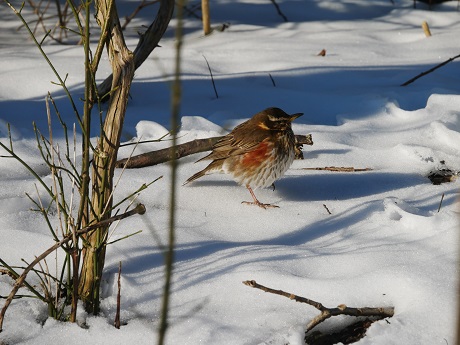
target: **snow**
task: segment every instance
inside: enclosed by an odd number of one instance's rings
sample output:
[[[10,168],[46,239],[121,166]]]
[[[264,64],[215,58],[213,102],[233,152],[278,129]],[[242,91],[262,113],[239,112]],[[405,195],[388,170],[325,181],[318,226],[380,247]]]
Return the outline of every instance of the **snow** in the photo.
[[[305,160],[296,160],[275,189],[255,190],[259,200],[276,204],[281,208],[265,210],[239,203],[252,197],[226,175],[209,175],[178,190],[176,256],[168,344],[302,344],[306,325],[317,313],[314,308],[247,287],[241,281],[255,279],[258,283],[307,297],[329,306],[395,306],[395,316],[373,324],[359,344],[454,344],[458,269],[458,181],[433,186],[426,176],[432,170],[445,167],[460,170],[459,64],[456,60],[403,88],[401,83],[458,54],[459,16],[456,0],[430,9],[421,3],[413,10],[413,0],[337,0],[276,1],[290,22],[284,22],[270,1],[221,0],[210,3],[213,25],[230,22],[230,28],[203,38],[198,20],[188,17],[183,52],[183,93],[179,142],[221,135],[266,107],[277,106],[290,113],[306,113],[293,124],[295,134],[312,134],[314,145],[304,147]],[[102,290],[102,315],[92,317],[79,308],[78,325],[48,319],[46,306],[34,299],[15,300],[8,310],[0,340],[6,344],[49,344],[64,341],[68,344],[146,344],[156,341],[163,283],[163,258],[157,242],[167,243],[170,173],[168,163],[124,172],[114,197],[119,200],[159,176],[165,176],[140,194],[139,201],[145,204],[148,213],[122,221],[111,235],[113,240],[143,229],[141,233],[108,247]],[[50,90],[68,124],[75,122],[72,112],[52,73],[31,41],[22,39],[26,33],[13,31],[20,24],[2,3],[2,42],[0,46],[0,140],[6,143],[7,123],[11,124],[15,151],[51,184],[50,176],[37,151],[32,125],[33,120],[44,134],[47,130],[45,96]],[[136,73],[123,134],[124,141],[165,139],[136,147],[135,154],[169,147],[170,84],[174,66],[174,19],[159,47]],[[33,206],[24,193],[36,196],[35,179],[13,159],[0,158],[0,258],[11,264],[20,266],[22,258],[29,262],[54,243],[41,216],[29,210]],[[76,100],[82,97],[82,47],[47,43],[44,47],[59,72],[68,75],[68,85]],[[180,183],[205,166],[206,162],[193,163],[205,154],[198,154],[180,159],[178,178]],[[115,315],[118,265],[122,260],[121,330],[112,326]],[[126,33],[130,47],[136,46],[136,28],[147,22],[148,9],[133,21]],[[330,166],[373,169],[361,172],[336,172],[303,169]],[[0,276],[0,295],[8,295],[13,283],[8,276]],[[54,140],[63,145],[62,130],[56,118],[53,125]],[[210,63],[219,97],[215,96],[204,55]],[[120,2],[123,15],[131,12],[136,4]],[[427,39],[420,26],[426,19],[433,35]],[[122,147],[119,158],[128,157],[134,146]],[[101,66],[100,80],[110,72],[106,63]],[[324,48],[327,56],[316,56]]]

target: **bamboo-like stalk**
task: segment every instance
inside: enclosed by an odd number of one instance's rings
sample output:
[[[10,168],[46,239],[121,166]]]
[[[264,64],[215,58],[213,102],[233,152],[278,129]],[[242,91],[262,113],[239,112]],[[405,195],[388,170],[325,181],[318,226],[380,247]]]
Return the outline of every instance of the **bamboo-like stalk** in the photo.
[[[107,27],[108,33],[108,54],[112,66],[113,78],[111,98],[103,126],[102,132],[93,159],[92,187],[91,206],[90,223],[97,222],[110,217],[112,205],[113,176],[127,104],[130,87],[134,76],[134,60],[133,55],[126,46],[120,25],[115,3],[110,0],[96,0],[98,23],[103,27]],[[96,230],[92,235],[87,238],[88,243],[85,248],[80,278],[79,292],[80,298],[84,300],[86,310],[94,314],[99,313],[99,291],[105,259],[106,243],[108,225]]]
[[[209,0],[202,0],[202,6],[201,4],[202,10],[202,15],[203,29],[204,35],[207,35],[211,33],[210,17],[209,8]]]

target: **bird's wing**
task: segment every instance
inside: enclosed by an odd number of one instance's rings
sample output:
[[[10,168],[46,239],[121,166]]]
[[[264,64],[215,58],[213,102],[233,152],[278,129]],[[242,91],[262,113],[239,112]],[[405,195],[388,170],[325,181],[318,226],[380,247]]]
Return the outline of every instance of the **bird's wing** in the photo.
[[[244,128],[246,123],[244,123],[234,128],[232,132],[222,138],[215,144],[211,153],[200,160],[214,160],[223,159],[228,157],[241,155],[251,151],[267,137],[259,132],[261,131],[252,131],[248,128]]]

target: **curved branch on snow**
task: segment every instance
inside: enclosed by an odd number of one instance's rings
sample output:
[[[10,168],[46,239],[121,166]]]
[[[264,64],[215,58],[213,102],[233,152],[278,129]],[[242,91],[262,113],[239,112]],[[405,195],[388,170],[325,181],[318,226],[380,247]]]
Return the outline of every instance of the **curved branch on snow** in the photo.
[[[385,318],[394,316],[394,307],[380,307],[372,308],[368,307],[358,308],[353,308],[342,304],[334,308],[328,308],[324,306],[319,302],[313,301],[313,300],[280,290],[276,290],[259,284],[254,280],[242,281],[247,286],[259,289],[263,291],[283,296],[295,301],[308,304],[314,307],[321,312],[307,324],[306,332],[308,332],[319,324],[332,316],[343,315],[359,317],[361,316]]]

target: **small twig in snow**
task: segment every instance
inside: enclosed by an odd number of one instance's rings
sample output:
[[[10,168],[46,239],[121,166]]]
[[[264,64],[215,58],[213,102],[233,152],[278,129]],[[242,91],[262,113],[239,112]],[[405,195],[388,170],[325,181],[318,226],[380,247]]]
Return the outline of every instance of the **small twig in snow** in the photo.
[[[276,86],[274,79],[270,73],[268,73],[272,83],[275,88]]]
[[[275,0],[271,0],[271,1],[275,7],[277,11],[278,14],[282,17],[285,22],[289,22],[288,21],[287,17],[283,14],[279,6],[276,2]]]
[[[212,83],[216,97],[217,98],[219,98],[216,88],[215,82],[213,76],[212,71],[211,69],[208,61],[204,55],[202,55],[206,62],[211,78]]]
[[[338,167],[333,166],[329,167],[321,167],[305,168],[301,168],[304,170],[322,170],[338,172],[356,172],[371,171],[374,169],[368,168],[364,168],[344,167]]]
[[[439,213],[441,208],[442,204],[445,194],[443,193],[441,198],[437,212]]]

